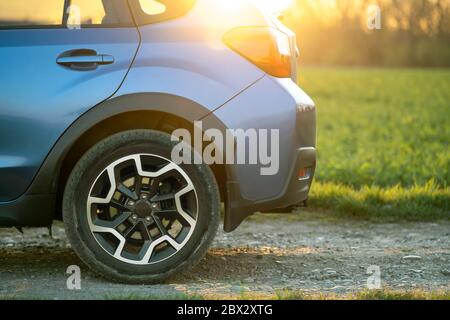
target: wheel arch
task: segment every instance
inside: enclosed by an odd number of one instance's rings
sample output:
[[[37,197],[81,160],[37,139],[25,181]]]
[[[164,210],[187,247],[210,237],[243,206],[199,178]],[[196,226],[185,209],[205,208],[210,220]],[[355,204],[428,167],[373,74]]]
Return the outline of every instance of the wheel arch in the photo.
[[[29,189],[28,194],[56,194],[56,202],[54,214],[55,218],[61,218],[61,205],[65,184],[75,164],[88,149],[106,137],[122,131],[137,129],[153,129],[171,134],[175,129],[182,128],[193,131],[194,121],[199,120],[209,114],[209,110],[193,101],[180,97],[166,94],[154,93],[140,93],[117,97],[100,104],[83,115],[72,124],[58,141],[46,159]],[[222,165],[216,165],[211,167],[220,189],[223,202],[226,195],[224,188],[227,180],[227,168]],[[213,118],[214,126],[223,126],[220,120]]]

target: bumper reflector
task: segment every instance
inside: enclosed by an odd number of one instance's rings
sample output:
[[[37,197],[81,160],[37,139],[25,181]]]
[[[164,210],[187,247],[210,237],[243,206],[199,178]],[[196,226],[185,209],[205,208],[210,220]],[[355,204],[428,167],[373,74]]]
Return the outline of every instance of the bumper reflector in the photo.
[[[298,176],[299,180],[306,180],[310,179],[312,170],[311,168],[301,168],[299,171]]]

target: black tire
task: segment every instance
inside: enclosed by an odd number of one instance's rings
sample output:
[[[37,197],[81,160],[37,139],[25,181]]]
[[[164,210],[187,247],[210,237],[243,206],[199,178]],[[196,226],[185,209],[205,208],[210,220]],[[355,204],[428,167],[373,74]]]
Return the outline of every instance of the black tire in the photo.
[[[220,199],[218,186],[211,169],[205,165],[179,165],[189,177],[194,185],[197,198],[197,222],[189,239],[181,249],[165,260],[152,264],[138,265],[127,263],[116,258],[109,253],[99,244],[89,226],[87,211],[87,202],[92,186],[101,172],[110,164],[119,159],[130,154],[137,154],[150,153],[169,159],[174,144],[168,134],[150,130],[133,130],[116,134],[98,143],[82,156],[74,168],[66,184],[63,200],[63,218],[67,235],[73,249],[85,264],[92,270],[99,275],[113,281],[118,282],[140,284],[161,283],[169,277],[184,272],[195,265],[203,258],[217,231],[220,217]]]

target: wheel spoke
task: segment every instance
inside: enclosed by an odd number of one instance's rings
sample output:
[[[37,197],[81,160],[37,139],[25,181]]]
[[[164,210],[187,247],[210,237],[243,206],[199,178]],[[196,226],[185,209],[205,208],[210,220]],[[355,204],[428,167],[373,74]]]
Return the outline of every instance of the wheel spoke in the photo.
[[[137,200],[139,199],[138,195],[133,191],[131,190],[121,183],[117,185],[117,190],[128,198],[136,201]]]
[[[164,237],[162,237],[152,242],[149,247],[148,247],[146,252],[142,260],[140,260],[144,263],[148,263],[153,253],[155,247],[164,242]]]
[[[183,208],[181,204],[181,197],[186,194],[194,190],[192,183],[189,183],[188,186],[187,186],[175,194],[175,202],[177,209],[177,210],[184,220],[192,227],[194,226],[196,222]]]
[[[137,225],[139,225],[138,228],[140,231],[141,235],[144,240],[150,240],[152,239],[149,231],[145,223],[142,222]]]
[[[140,221],[136,221],[138,222],[133,223],[130,227],[123,232],[123,237],[128,240],[129,239],[131,238],[135,231],[137,231],[138,227],[139,227]]]
[[[152,242],[144,256],[144,257],[141,261],[144,263],[148,263],[152,255],[155,248],[156,247],[162,243],[167,242],[177,251],[181,249],[182,245],[177,242],[171,237],[167,235],[165,235]]]
[[[188,184],[188,185],[176,193],[176,196],[179,197],[180,197],[194,190],[194,186],[192,184]]]
[[[160,180],[156,176],[156,178],[151,179],[149,186],[149,190],[150,196],[153,196],[157,194]]]
[[[168,233],[166,229],[163,224],[159,218],[160,217],[154,217],[154,220],[157,227],[162,236],[168,235]]]
[[[172,210],[158,210],[154,211],[155,214],[159,216],[168,217],[173,217],[177,215],[178,215],[178,211],[174,209]]]
[[[141,193],[142,189],[142,176],[141,178],[138,174],[135,178],[135,182],[134,191],[138,196]]]
[[[175,198],[175,195],[172,193],[168,193],[170,194],[155,195],[155,196],[151,198],[151,202],[159,202],[167,200],[170,200]]]
[[[168,172],[173,170],[177,170],[177,166],[173,163],[169,162],[159,170],[155,172],[147,172],[143,170],[142,161],[141,163],[141,159],[139,156],[134,158],[136,167],[139,175],[143,177],[154,178],[158,177]]]
[[[112,207],[117,209],[122,212],[127,212],[131,210],[129,207],[116,200],[110,200],[112,201],[108,204]]]
[[[173,222],[177,220],[184,226],[191,226],[190,221],[186,220],[184,216],[174,209],[175,210],[165,210],[155,211],[154,213],[156,216],[166,218],[170,220],[170,224],[165,228],[170,230],[170,226],[174,223]]]
[[[126,243],[126,239],[122,238],[121,240],[120,238],[120,242],[116,249],[114,253],[114,257],[118,258],[119,259],[121,258],[124,247]]]
[[[122,224],[131,216],[131,212],[125,212],[123,213],[118,215],[114,220],[110,221],[109,221],[98,219],[94,222],[95,225],[100,227],[114,229],[121,225]]]
[[[181,244],[176,241],[176,240],[169,236],[166,236],[166,239],[165,239],[173,248],[177,250],[181,249]]]

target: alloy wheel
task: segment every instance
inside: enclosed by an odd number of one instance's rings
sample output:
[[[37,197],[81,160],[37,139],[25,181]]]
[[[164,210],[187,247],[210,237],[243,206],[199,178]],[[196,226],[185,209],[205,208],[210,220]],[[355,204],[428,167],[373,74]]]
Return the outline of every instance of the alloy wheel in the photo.
[[[136,154],[121,158],[107,166],[96,178],[90,189],[87,202],[87,213],[90,230],[100,246],[113,257],[124,262],[137,265],[144,265],[158,263],[171,257],[181,250],[190,238],[196,226],[198,214],[198,200],[195,188],[190,178],[182,168],[169,160],[153,154]]]

